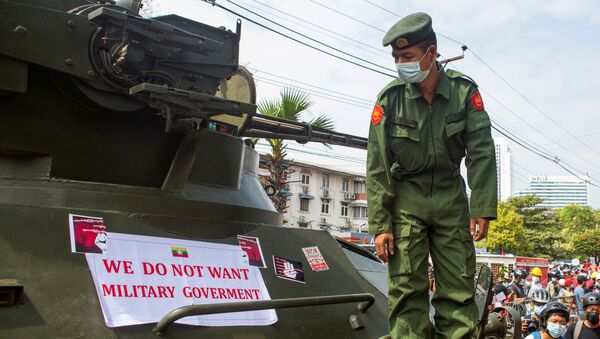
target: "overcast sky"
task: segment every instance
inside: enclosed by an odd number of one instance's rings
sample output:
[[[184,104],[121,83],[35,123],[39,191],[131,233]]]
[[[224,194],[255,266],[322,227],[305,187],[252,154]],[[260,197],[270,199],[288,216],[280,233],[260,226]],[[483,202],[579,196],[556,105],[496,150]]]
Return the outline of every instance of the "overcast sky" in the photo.
[[[590,0],[550,1],[546,0],[510,1],[454,0],[450,1],[314,0],[281,1],[259,0],[232,1],[290,28],[350,54],[395,71],[390,49],[380,46],[386,30],[400,18],[372,4],[401,15],[422,11],[432,15],[434,29],[438,34],[438,49],[444,58],[461,55],[461,43],[469,47],[464,59],[448,66],[467,74],[477,82],[481,90],[486,109],[492,118],[512,133],[541,148],[582,173],[589,173],[592,183],[600,186],[600,119],[598,115],[600,104],[600,70],[597,63],[600,47],[600,3]],[[328,98],[311,95],[314,104],[305,119],[324,114],[334,119],[338,131],[367,137],[371,111],[377,94],[392,78],[344,62],[277,35],[243,19],[240,63],[256,72],[258,98],[276,98],[281,88],[275,82],[314,88],[318,86],[341,94],[318,90]],[[318,163],[357,173],[364,173],[366,152],[339,147],[329,151],[318,144],[310,143],[304,146],[292,141],[289,153],[291,158]],[[235,31],[237,16],[199,0],[158,0],[157,9],[160,14],[175,14],[215,26],[224,26]],[[570,175],[565,170],[509,141],[515,165],[514,191],[525,188],[528,175]],[[325,48],[258,18],[225,0],[218,0],[217,3],[318,47]],[[590,197],[593,207],[600,208],[600,190],[592,186]],[[305,153],[328,153],[328,158]],[[345,102],[331,100],[332,95],[343,98]],[[291,15],[322,27],[312,26],[295,18]],[[441,34],[459,42],[450,41]]]

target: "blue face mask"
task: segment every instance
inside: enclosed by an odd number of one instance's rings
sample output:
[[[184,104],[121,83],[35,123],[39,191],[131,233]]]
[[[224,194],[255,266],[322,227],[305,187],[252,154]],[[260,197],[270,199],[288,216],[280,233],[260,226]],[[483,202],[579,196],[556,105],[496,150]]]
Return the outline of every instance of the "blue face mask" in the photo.
[[[429,73],[434,60],[428,69],[424,71],[421,70],[420,63],[427,54],[429,47],[423,56],[419,61],[399,63],[396,64],[398,75],[400,79],[407,83],[419,83],[423,81],[427,77]]]
[[[554,338],[558,338],[563,337],[567,330],[567,327],[554,323],[548,323],[546,329],[547,333]]]

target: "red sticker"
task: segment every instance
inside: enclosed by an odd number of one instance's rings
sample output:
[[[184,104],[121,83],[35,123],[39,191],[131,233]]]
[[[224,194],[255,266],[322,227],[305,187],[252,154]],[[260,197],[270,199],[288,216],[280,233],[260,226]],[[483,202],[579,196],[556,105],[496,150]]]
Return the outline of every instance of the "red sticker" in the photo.
[[[371,117],[373,125],[377,125],[381,122],[383,115],[383,108],[379,105],[375,105],[372,112],[372,117]]]
[[[482,98],[478,90],[472,95],[471,100],[473,105],[475,109],[480,111],[484,109],[484,106]]]

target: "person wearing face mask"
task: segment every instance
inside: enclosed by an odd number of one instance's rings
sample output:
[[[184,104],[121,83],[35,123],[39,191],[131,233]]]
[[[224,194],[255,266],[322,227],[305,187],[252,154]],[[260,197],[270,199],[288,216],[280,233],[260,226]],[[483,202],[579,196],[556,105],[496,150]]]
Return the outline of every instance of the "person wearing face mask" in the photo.
[[[547,288],[551,298],[556,298],[560,289],[560,287],[558,283],[559,275],[558,271],[553,271],[549,273],[549,277],[550,281],[548,283]]]
[[[513,280],[508,288],[509,293],[509,301],[518,301],[523,300],[526,296],[525,290],[527,273],[522,269],[518,268],[513,271]]]
[[[540,314],[540,330],[529,334],[525,339],[565,339],[564,335],[567,331],[567,326],[570,314],[566,306],[559,302],[549,302],[543,309]]]
[[[585,315],[585,320],[580,320],[576,323],[571,325],[568,329],[566,335],[566,339],[596,339],[600,338],[600,320],[599,316],[600,312],[600,293],[593,292],[586,294],[583,298],[583,304]]]
[[[548,291],[542,288],[543,289],[537,289],[532,295],[531,299],[532,299],[530,311],[529,311],[527,316],[522,320],[522,331],[523,335],[537,331],[540,327],[540,316],[543,309],[548,302],[550,302],[550,295]]]
[[[542,289],[544,288],[541,281],[542,274],[542,270],[538,267],[534,267],[531,271],[531,275],[532,277],[531,281],[531,285],[529,289],[528,296],[530,299],[532,296],[534,291],[538,289]]]
[[[497,214],[497,189],[495,148],[491,133],[491,124],[476,84],[471,79],[456,71],[445,69],[436,59],[438,54],[436,37],[430,16],[424,13],[414,13],[403,18],[393,25],[383,38],[383,45],[391,47],[399,78],[391,82],[379,93],[371,118],[367,157],[367,191],[369,211],[369,233],[374,235],[377,254],[384,262],[388,262],[389,280],[389,329],[393,338],[425,338],[430,337],[427,262],[430,253],[436,275],[436,289],[430,302],[435,309],[435,336],[446,338],[468,338],[474,332],[478,318],[474,295],[475,254],[473,240],[478,241],[486,237],[490,220],[495,219]],[[469,204],[465,190],[465,183],[460,173],[460,164],[466,154],[467,179],[472,192]]]

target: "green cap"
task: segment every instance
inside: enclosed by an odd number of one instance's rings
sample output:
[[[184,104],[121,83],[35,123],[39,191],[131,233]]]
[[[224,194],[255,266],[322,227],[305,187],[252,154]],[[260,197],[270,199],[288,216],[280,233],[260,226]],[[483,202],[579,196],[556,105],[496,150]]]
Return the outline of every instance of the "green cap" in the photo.
[[[416,44],[424,40],[427,36],[433,32],[432,27],[432,19],[427,13],[419,12],[404,17],[391,27],[383,38],[383,47],[392,44],[393,47],[401,49],[407,48]]]

